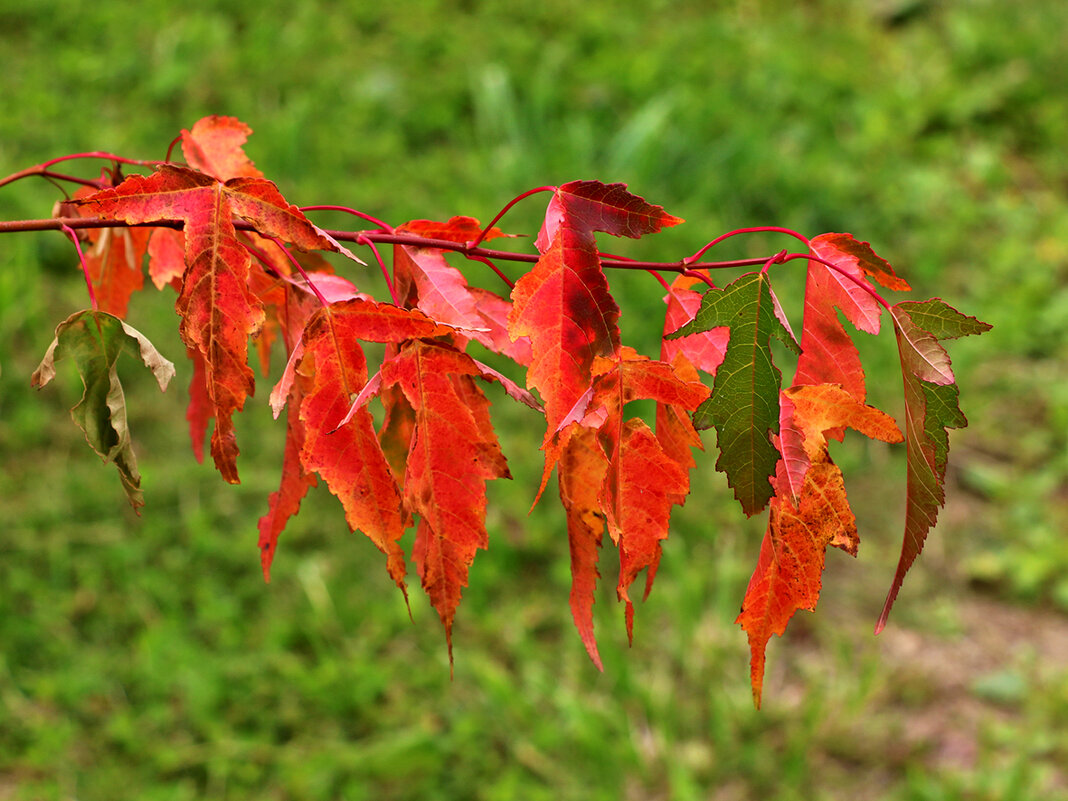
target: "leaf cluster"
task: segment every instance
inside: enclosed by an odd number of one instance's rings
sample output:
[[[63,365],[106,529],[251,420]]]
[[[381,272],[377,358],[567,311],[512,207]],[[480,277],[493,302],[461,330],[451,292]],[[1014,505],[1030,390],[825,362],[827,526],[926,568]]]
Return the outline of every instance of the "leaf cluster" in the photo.
[[[281,535],[311,486],[321,480],[340,501],[350,529],[363,532],[383,554],[387,573],[406,596],[409,560],[443,624],[451,660],[453,623],[476,553],[488,547],[486,482],[512,477],[495,433],[484,386],[491,382],[544,417],[542,497],[554,473],[565,519],[572,575],[569,606],[590,659],[601,669],[591,615],[602,552],[610,543],[620,558],[616,589],[632,637],[632,583],[645,572],[645,595],[652,589],[674,507],[685,504],[704,429],[716,430],[716,461],[746,516],[768,509],[768,527],[737,621],[749,636],[754,701],[761,703],[766,642],[799,610],[816,608],[828,546],[856,555],[860,539],[841,475],[827,447],[849,428],[886,443],[906,442],[908,475],[904,546],[877,629],[881,629],[943,503],[949,429],[966,426],[949,357],[940,342],[990,328],[937,299],[889,304],[876,290],[906,291],[910,287],[869,245],[841,232],[798,238],[805,250],[738,262],[702,262],[703,253],[728,236],[773,228],[729,232],[687,258],[661,263],[633,263],[601,251],[598,234],[638,239],[683,221],[619,185],[580,180],[553,187],[533,254],[489,250],[480,244],[505,234],[468,216],[392,226],[349,209],[376,227],[361,231],[325,231],[307,216],[321,207],[296,208],[256,167],[243,150],[250,129],[235,118],[208,116],[178,137],[184,161],[136,162],[102,153],[114,166],[95,180],[57,174],[57,159],[1,181],[36,175],[83,184],[47,221],[0,224],[3,231],[62,228],[77,245],[92,307],[65,319],[32,381],[47,385],[59,357],[76,362],[86,390],[71,414],[98,455],[114,463],[133,508],[144,503],[116,363],[123,350],[137,354],[165,389],[175,369],[125,319],[130,296],[143,288],[145,271],[158,290],[174,289],[181,340],[193,368],[187,417],[194,454],[201,460],[210,428],[209,453],[224,480],[237,484],[239,448],[232,420],[256,389],[250,345],[267,373],[273,350],[283,349],[287,364],[269,396],[276,417],[286,414],[286,439],[280,482],[258,524],[262,567],[268,581]],[[625,345],[606,273],[608,269],[648,270],[664,287],[665,314],[660,352],[652,357]],[[867,404],[864,369],[842,317],[861,332],[879,334],[884,311],[890,315],[901,363],[905,408],[904,433],[889,415]],[[808,265],[800,335],[796,335],[772,287],[772,269],[791,262]],[[364,293],[324,253],[363,265],[343,242],[366,245],[387,279],[388,301]],[[491,266],[511,291],[500,294],[473,285],[445,256],[450,250]],[[798,356],[793,378],[785,388],[771,349],[773,337]],[[523,387],[477,358],[479,348],[509,361],[526,376]],[[718,288],[710,277],[714,269],[759,267]],[[498,266],[510,260],[531,266],[513,283]],[[636,400],[655,404],[653,425],[627,407]],[[148,174],[121,175],[120,163],[151,168]],[[399,543],[409,528],[416,529],[410,554]],[[393,247],[388,267],[379,246]]]

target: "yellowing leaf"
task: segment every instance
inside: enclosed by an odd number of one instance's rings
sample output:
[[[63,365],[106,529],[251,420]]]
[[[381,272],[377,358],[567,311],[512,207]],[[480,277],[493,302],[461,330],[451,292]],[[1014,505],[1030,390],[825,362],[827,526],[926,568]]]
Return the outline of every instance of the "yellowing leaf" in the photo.
[[[37,389],[49,383],[55,375],[55,361],[67,355],[75,360],[85,390],[78,404],[71,409],[72,418],[85,434],[88,444],[106,462],[114,462],[131,505],[136,512],[143,504],[139,473],[128,424],[124,391],[117,372],[117,360],[124,351],[134,354],[152,371],[161,390],[165,390],[175,373],[173,364],[164,358],[142,334],[115,316],[104,312],[80,311],[56,326],[56,335],[30,382]]]

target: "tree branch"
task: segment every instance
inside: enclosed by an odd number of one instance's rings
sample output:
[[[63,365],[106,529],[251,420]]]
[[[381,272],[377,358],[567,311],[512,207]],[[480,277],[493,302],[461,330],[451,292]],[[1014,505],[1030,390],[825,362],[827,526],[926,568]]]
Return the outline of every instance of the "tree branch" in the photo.
[[[380,231],[347,231],[327,230],[328,234],[337,240],[363,244],[368,243],[395,244],[457,252],[475,261],[494,260],[534,263],[541,257],[537,254],[528,254],[469,246],[465,243],[423,237],[412,234],[399,234]],[[159,221],[148,224],[131,225],[122,221],[88,217],[60,217],[45,219],[9,221],[0,221],[0,233],[73,229],[83,229],[135,227],[183,229],[182,221]],[[601,259],[602,267],[611,269],[650,270],[684,273],[693,269],[726,269],[764,265],[770,257],[711,262],[688,262],[684,259],[672,262],[635,261],[608,257]],[[237,230],[257,232],[256,226],[236,219],[233,224]]]

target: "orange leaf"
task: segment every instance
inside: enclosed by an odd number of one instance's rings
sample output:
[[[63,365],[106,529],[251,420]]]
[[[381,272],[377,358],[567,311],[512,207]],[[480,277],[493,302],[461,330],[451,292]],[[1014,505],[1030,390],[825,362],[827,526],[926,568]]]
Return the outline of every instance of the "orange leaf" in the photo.
[[[741,612],[736,620],[747,633],[751,651],[751,679],[755,704],[759,709],[765,666],[765,647],[772,634],[781,635],[797,609],[814,609],[819,597],[826,548],[836,537],[844,539],[856,535],[855,520],[848,505],[840,471],[830,460],[811,466],[806,476],[798,508],[776,497],[771,503],[768,528],[763,541],[758,562],[747,589]]]
[[[620,554],[620,572],[616,595],[627,604],[625,612],[628,638],[633,634],[633,609],[628,590],[639,572],[648,567],[645,595],[649,592],[661,552],[660,543],[667,535],[671,505],[682,505],[689,490],[688,469],[693,465],[688,446],[697,437],[686,415],[707,398],[709,392],[683,357],[679,356],[680,373],[674,366],[642,356],[630,348],[623,347],[617,359],[597,359],[594,364],[588,414],[567,426],[545,445],[546,465],[542,482],[543,490],[553,465],[557,463],[561,497],[567,514],[572,556],[572,609],[575,623],[594,663],[601,667],[592,632],[593,589],[597,580],[595,548],[599,547],[604,520]],[[672,451],[639,419],[624,420],[623,409],[628,402],[645,399],[653,400],[688,422],[669,429]]]
[[[626,623],[628,639],[633,640],[633,605],[629,595],[629,587],[641,570],[657,565],[660,555],[660,542],[667,537],[671,506],[683,504],[689,487],[687,471],[667,454],[653,433],[642,420],[635,418],[624,422],[617,452],[611,455],[611,462],[602,491],[602,507],[605,511],[609,532],[620,549],[620,572],[617,588],[617,596],[626,603]]]
[[[188,165],[221,181],[236,177],[262,177],[262,174],[244,152],[243,145],[253,130],[236,118],[212,115],[198,120],[190,131],[181,131],[182,149]]]
[[[889,442],[902,442],[902,435],[893,419],[879,410],[859,402],[838,385],[803,385],[784,390],[782,408],[793,412],[787,425],[798,432],[798,444],[808,461],[807,469],[791,478],[791,486],[800,481],[797,505],[792,502],[793,491],[779,478],[777,492],[770,505],[769,522],[757,565],[750,582],[737,621],[747,633],[751,650],[751,676],[755,703],[759,708],[764,674],[766,643],[773,633],[781,635],[797,609],[813,610],[818,600],[827,545],[833,545],[855,556],[859,542],[855,520],[848,503],[841,473],[828,454],[826,434],[848,426],[874,438]]]

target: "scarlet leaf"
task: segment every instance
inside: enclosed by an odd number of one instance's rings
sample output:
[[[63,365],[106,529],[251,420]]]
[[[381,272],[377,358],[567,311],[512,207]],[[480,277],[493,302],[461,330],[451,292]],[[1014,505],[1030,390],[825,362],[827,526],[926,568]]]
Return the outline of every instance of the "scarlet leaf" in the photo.
[[[907,465],[906,521],[901,556],[882,612],[876,626],[876,634],[883,629],[906,573],[922,550],[927,533],[936,522],[938,513],[945,500],[944,489],[945,468],[948,455],[948,428],[963,428],[968,424],[957,403],[958,392],[949,357],[937,340],[984,333],[992,326],[962,314],[936,298],[921,302],[903,302],[891,307],[904,380]]]
[[[767,275],[763,273],[753,273],[741,277],[722,289],[709,289],[694,320],[669,336],[673,339],[723,326],[731,328],[725,357],[716,372],[712,396],[695,411],[694,422],[698,429],[715,426],[720,456],[715,466],[727,475],[728,481],[746,514],[751,515],[765,506],[772,494],[770,479],[780,455],[768,436],[779,428],[778,398],[781,374],[772,361],[770,339],[773,334],[789,347],[796,349],[797,345],[776,315]]]
[[[600,494],[608,466],[608,462],[598,442],[594,430],[575,425],[573,435],[568,438],[558,463],[558,480],[560,497],[566,513],[572,578],[569,602],[574,622],[589,656],[598,669],[603,671],[603,664],[599,655],[594,634],[592,609],[596,584],[600,576],[597,565],[604,527],[604,514],[601,509]]]
[[[198,350],[186,347],[187,358],[191,361],[193,369],[189,387],[189,402],[186,412],[186,420],[188,424],[192,450],[197,463],[203,463],[204,453],[204,441],[207,434],[208,427],[215,416],[215,408],[209,393],[207,382],[208,370],[204,359]]]
[[[216,424],[212,439],[212,452],[217,467],[228,482],[237,483],[236,457],[238,453],[231,416],[243,408],[246,397],[254,391],[254,377],[247,363],[248,337],[257,331],[265,319],[261,304],[248,289],[250,259],[238,240],[231,218],[235,213],[256,225],[262,234],[285,239],[304,249],[337,249],[294,207],[286,202],[271,183],[260,178],[236,177],[223,184],[202,173],[172,165],[164,165],[150,177],[132,176],[118,186],[77,201],[102,217],[119,219],[131,224],[175,220],[185,222],[185,270],[176,309],[182,318],[180,333],[187,346],[198,351],[206,366],[205,383]]]
[[[568,419],[582,414],[592,382],[591,368],[596,357],[611,357],[619,352],[618,306],[612,298],[600,262],[593,233],[597,231],[636,238],[682,221],[625,190],[625,185],[586,181],[564,184],[554,193],[536,243],[542,256],[534,268],[517,282],[512,294],[514,307],[509,319],[509,334],[513,340],[528,335],[532,344],[532,358],[526,383],[541,392],[545,402],[547,423],[546,444]]]
[[[793,401],[786,393],[782,393],[780,400],[780,434],[774,441],[782,456],[776,468],[775,485],[777,494],[789,499],[794,506],[798,505],[805,476],[811,464],[810,459],[804,447],[804,433],[795,423],[795,409]]]
[[[294,398],[287,414],[287,428],[281,478],[279,488],[269,496],[267,513],[258,521],[260,555],[265,581],[270,582],[270,570],[277,547],[277,542],[289,519],[298,513],[302,501],[308,490],[318,484],[315,474],[305,470],[300,457],[304,442],[304,424],[300,418],[301,398]]]
[[[397,355],[382,364],[382,386],[399,386],[414,411],[415,420],[403,483],[404,500],[407,509],[421,517],[412,554],[424,588],[444,624],[451,661],[451,627],[476,550],[489,546],[485,526],[486,480],[510,476],[495,435],[489,425],[488,402],[471,379],[481,373],[470,357],[445,345],[419,340],[406,343]]]
[[[513,309],[509,318],[509,333],[512,338],[529,337],[532,347],[532,357],[527,376],[528,387],[539,389],[544,400],[547,422],[546,441],[556,432],[586,394],[592,381],[591,368],[595,357],[613,355],[619,349],[618,308],[611,297],[594,248],[592,236],[564,226],[532,271],[518,281],[512,294]]]
[[[562,224],[580,227],[589,232],[599,231],[620,237],[638,238],[681,223],[682,219],[665,212],[662,207],[648,203],[642,198],[627,191],[625,184],[617,183],[606,185],[598,181],[572,181],[559,187],[550,201],[544,226],[539,234],[538,250],[544,251],[549,239],[555,236],[557,227]]]
[[[134,352],[153,373],[161,390],[165,390],[175,372],[173,364],[164,358],[144,336],[114,315],[96,311],[81,311],[72,315],[57,326],[54,338],[30,382],[36,388],[43,387],[55,377],[55,360],[68,356],[74,359],[85,387],[82,398],[71,410],[72,419],[82,430],[90,447],[106,462],[114,462],[131,506],[138,512],[143,503],[140,479],[128,424],[124,391],[117,373],[117,361],[122,352]]]
[[[305,430],[301,461],[306,471],[317,473],[342,503],[351,530],[362,530],[387,557],[387,570],[399,587],[404,588],[404,555],[397,543],[407,523],[407,514],[402,507],[400,492],[375,433],[372,418],[366,408],[357,409],[343,425],[352,399],[368,380],[366,360],[359,341],[398,342],[412,337],[437,335],[450,331],[416,312],[357,299],[336,303],[316,313],[307,325],[303,338],[303,353],[297,371],[305,385],[299,414]]]

